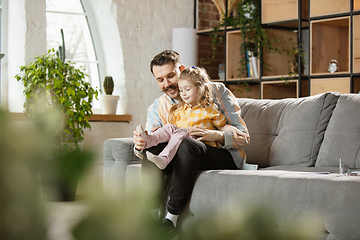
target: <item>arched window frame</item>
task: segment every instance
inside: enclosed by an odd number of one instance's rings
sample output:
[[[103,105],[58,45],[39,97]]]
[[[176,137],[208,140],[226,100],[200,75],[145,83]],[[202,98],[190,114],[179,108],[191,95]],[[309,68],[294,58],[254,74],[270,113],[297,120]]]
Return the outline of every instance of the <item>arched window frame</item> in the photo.
[[[90,35],[92,46],[95,56],[95,61],[78,61],[71,59],[67,59],[77,63],[92,64],[96,63],[97,71],[97,75],[96,84],[94,84],[94,80],[92,79],[92,83],[93,87],[97,87],[102,90],[103,87],[101,79],[104,78],[103,74],[104,70],[103,61],[102,51],[98,51],[101,49],[101,45],[98,34],[93,14],[90,3],[86,0],[78,0],[82,7],[83,12],[81,13],[77,12],[63,11],[46,10],[47,13],[63,14],[78,15],[84,16],[87,23],[87,25]],[[99,109],[100,105],[96,99],[94,102],[94,107]],[[65,38],[70,37],[69,33],[65,33]]]

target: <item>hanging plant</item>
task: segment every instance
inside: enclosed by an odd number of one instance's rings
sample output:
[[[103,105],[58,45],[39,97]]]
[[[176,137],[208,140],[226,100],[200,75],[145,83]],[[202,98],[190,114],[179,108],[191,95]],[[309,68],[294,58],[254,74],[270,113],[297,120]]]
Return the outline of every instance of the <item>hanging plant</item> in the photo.
[[[246,76],[247,70],[247,51],[250,49],[259,60],[262,56],[263,52],[282,54],[285,53],[290,54],[296,50],[292,49],[287,49],[284,47],[276,47],[277,43],[285,43],[291,40],[285,40],[282,38],[277,38],[269,37],[264,28],[261,22],[261,0],[228,0],[228,13],[226,16],[224,10],[225,8],[222,4],[224,4],[224,0],[221,1],[213,0],[217,7],[221,15],[221,19],[216,27],[213,28],[213,32],[210,34],[213,53],[212,54],[212,59],[215,59],[218,45],[223,42],[223,38],[221,35],[222,29],[226,27],[236,29],[241,29],[240,33],[243,40],[240,46],[240,59],[238,71],[239,71],[239,76]],[[263,67],[267,68],[266,62],[263,62]],[[299,49],[300,47],[296,45],[295,48]]]

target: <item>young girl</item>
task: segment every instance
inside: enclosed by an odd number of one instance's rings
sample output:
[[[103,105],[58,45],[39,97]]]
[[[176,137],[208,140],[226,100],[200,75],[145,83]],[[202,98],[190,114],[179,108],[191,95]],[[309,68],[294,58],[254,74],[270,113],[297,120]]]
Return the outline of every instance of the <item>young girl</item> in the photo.
[[[160,128],[150,135],[146,135],[140,124],[136,129],[146,141],[146,148],[148,148],[164,142],[168,142],[167,145],[159,155],[155,155],[147,151],[146,155],[148,159],[156,164],[160,169],[164,169],[174,157],[179,147],[181,142],[184,138],[191,137],[188,132],[188,128],[194,127],[196,126],[212,130],[218,129],[222,131],[231,132],[237,137],[238,137],[237,129],[230,125],[226,124],[226,119],[220,112],[212,100],[212,85],[209,77],[204,68],[193,67],[185,69],[181,73],[178,82],[179,92],[180,90],[181,101],[173,106],[170,111],[169,114],[168,124]],[[203,142],[214,147],[218,147],[217,142]]]

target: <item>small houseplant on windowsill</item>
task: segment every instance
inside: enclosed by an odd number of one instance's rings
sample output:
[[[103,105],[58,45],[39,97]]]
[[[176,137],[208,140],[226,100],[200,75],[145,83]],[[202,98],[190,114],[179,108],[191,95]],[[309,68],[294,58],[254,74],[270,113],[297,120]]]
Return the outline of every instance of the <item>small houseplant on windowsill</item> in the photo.
[[[112,95],[114,87],[114,82],[112,77],[110,76],[106,76],[103,83],[104,90],[106,94],[107,95],[100,95],[100,97],[102,112],[104,114],[116,114],[117,105],[120,97],[115,95]]]
[[[48,53],[42,56],[36,57],[34,61],[27,65],[20,67],[21,74],[16,75],[17,81],[22,82],[24,86],[24,94],[26,98],[24,105],[24,113],[31,118],[37,123],[44,126],[49,138],[54,139],[51,146],[44,147],[45,154],[48,161],[41,161],[41,166],[50,165],[58,174],[57,178],[51,180],[54,181],[62,180],[62,184],[76,190],[77,180],[89,164],[91,159],[89,155],[80,150],[79,144],[84,138],[84,129],[91,129],[89,120],[92,115],[92,102],[98,95],[98,90],[92,88],[90,84],[85,81],[85,75],[82,70],[76,68],[72,62],[65,62],[65,44],[62,30],[63,46],[59,46],[59,50],[56,54],[54,49],[48,51]],[[52,123],[45,120],[49,114],[51,112]],[[60,199],[66,201],[71,199]]]

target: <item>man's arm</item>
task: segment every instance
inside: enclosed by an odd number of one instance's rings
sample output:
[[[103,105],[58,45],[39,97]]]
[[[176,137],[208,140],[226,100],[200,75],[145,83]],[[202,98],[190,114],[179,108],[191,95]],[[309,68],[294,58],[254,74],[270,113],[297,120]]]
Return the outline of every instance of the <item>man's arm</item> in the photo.
[[[230,90],[226,88],[224,84],[218,83],[214,83],[214,88],[216,92],[216,102],[221,111],[225,116],[227,120],[227,123],[237,128],[241,133],[246,134],[239,137],[233,137],[231,133],[227,132],[228,131],[224,132],[224,148],[244,148],[249,144],[250,140],[248,131],[246,125],[244,121],[240,116],[241,110],[234,95],[232,94]]]

